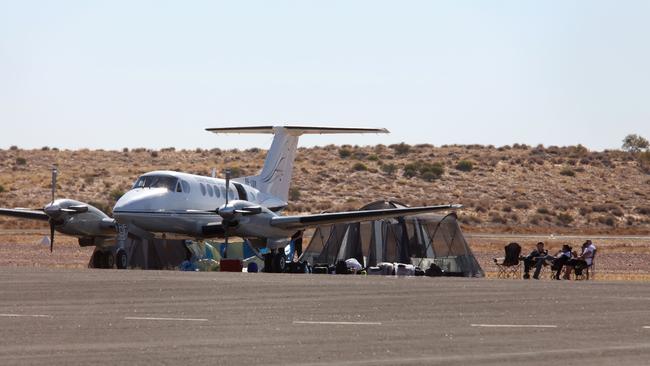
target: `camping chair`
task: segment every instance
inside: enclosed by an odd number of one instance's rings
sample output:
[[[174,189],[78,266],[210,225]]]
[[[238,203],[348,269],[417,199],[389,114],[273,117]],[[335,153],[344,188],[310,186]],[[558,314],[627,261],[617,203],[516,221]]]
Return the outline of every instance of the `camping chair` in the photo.
[[[592,258],[591,265],[590,265],[583,269],[582,273],[581,275],[577,275],[575,276],[575,280],[593,280],[595,276],[595,260],[597,252],[597,249],[593,251]]]
[[[512,242],[504,247],[505,253],[505,258],[493,258],[498,271],[497,277],[502,279],[509,278],[521,278],[521,269],[520,260],[521,246],[517,243]]]

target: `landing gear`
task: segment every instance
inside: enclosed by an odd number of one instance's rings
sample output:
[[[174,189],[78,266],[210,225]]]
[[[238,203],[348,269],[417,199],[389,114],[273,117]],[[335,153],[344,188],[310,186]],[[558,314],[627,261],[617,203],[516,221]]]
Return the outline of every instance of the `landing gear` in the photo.
[[[286,256],[283,249],[279,249],[278,253],[275,253],[272,262],[273,273],[283,273],[285,269],[286,265]]]
[[[128,265],[128,258],[126,252],[121,249],[117,251],[116,258],[116,265],[117,269],[126,269]]]
[[[105,252],[104,256],[105,258],[105,263],[104,261],[105,266],[104,268],[108,269],[112,269],[114,266],[115,262],[115,258],[112,252],[108,251],[110,252]]]
[[[103,268],[104,260],[104,254],[103,252],[99,250],[95,250],[92,257],[92,267],[95,268]]]

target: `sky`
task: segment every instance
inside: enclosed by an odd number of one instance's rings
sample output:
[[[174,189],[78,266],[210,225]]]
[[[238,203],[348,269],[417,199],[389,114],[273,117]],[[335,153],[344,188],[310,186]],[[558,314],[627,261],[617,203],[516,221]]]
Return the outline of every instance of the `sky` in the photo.
[[[584,145],[593,150],[620,148],[622,139],[631,132],[650,137],[650,1],[547,0],[479,1],[464,0],[434,1],[325,0],[319,1],[65,1],[0,0],[0,149],[16,145],[22,148],[58,147],[68,149],[88,148],[119,149],[125,147],[228,148],[269,147],[270,135],[214,135],[203,130],[208,127],[266,125],[386,127],[390,135],[302,136],[301,146],[336,144],[374,145],[380,143],[479,144]]]

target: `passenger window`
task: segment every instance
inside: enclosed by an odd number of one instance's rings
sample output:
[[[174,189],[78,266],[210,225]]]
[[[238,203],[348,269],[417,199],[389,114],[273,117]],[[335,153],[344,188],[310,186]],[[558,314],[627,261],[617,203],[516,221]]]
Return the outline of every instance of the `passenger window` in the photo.
[[[206,189],[203,183],[200,183],[200,189],[203,196],[207,195],[206,194]]]
[[[214,188],[214,192],[216,197],[219,198],[220,196],[219,188],[215,185]]]
[[[206,186],[207,186],[208,195],[211,197],[213,196],[213,189],[211,185],[207,184]]]
[[[182,188],[180,180],[178,183],[177,181],[176,192],[181,192],[182,194]]]
[[[188,182],[183,180],[182,182],[181,180],[182,188],[183,192],[186,193],[190,193],[190,186]]]
[[[221,186],[220,188],[221,190],[222,195],[225,199],[226,195],[226,191],[225,186]]]
[[[235,194],[233,190],[231,190],[233,189],[229,190],[229,199],[233,199],[235,198]]]

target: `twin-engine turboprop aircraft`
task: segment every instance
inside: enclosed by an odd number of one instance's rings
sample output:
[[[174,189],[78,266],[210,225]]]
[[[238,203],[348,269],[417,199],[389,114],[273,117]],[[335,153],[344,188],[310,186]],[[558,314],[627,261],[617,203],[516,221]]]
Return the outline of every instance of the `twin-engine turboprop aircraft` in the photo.
[[[275,249],[285,245],[288,238],[297,231],[323,224],[365,221],[460,208],[460,205],[445,205],[290,216],[278,215],[288,204],[288,198],[299,135],[309,134],[370,133],[388,133],[387,129],[289,126],[259,126],[255,127],[211,128],[206,130],[216,133],[262,133],[275,134],[260,175],[231,179],[229,173],[222,179],[170,171],[157,171],[146,173],[138,178],[132,188],[118,200],[113,209],[114,220],[97,214],[95,207],[69,200],[61,202],[54,201],[41,212],[1,209],[0,214],[31,218],[45,218],[48,208],[66,215],[65,226],[57,220],[58,216],[47,215],[51,229],[79,237],[81,245],[83,238],[103,241],[108,230],[114,230],[116,224],[125,225],[129,233],[141,233],[188,239],[225,238],[226,242],[231,235],[247,238],[257,248],[266,247],[272,250],[274,268],[284,265],[284,251]],[[99,231],[86,233],[81,230],[66,230],[67,225],[71,225],[83,211],[96,214],[93,225]],[[57,204],[61,209],[54,209]]]

